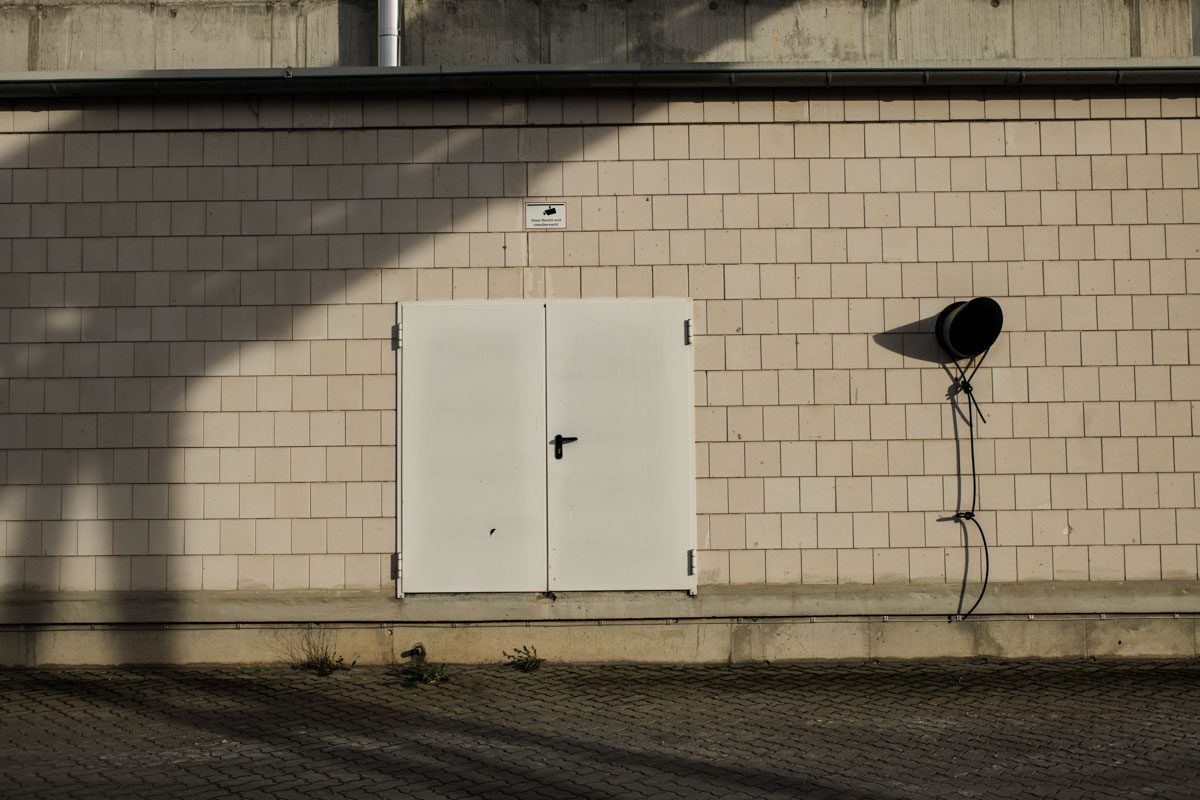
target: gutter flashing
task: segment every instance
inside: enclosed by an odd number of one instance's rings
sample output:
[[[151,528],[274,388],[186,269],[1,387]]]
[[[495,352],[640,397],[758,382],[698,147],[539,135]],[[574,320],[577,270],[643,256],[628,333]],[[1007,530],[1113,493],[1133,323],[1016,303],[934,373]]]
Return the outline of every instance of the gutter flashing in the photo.
[[[1101,86],[1200,83],[1200,57],[1182,60],[1149,60],[1146,65],[1126,62],[1046,65],[1037,63],[905,65],[811,65],[690,64],[666,66],[617,65],[577,66],[293,68],[272,69],[160,70],[134,72],[32,72],[0,74],[0,99],[27,100],[102,97],[396,92],[590,90],[847,87],[851,88],[977,86]]]

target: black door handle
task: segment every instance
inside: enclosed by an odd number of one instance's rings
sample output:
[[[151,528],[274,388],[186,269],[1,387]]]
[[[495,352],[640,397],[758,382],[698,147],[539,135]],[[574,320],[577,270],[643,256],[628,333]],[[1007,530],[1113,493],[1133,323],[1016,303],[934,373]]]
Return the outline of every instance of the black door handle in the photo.
[[[577,441],[579,437],[565,437],[560,434],[555,436],[553,442],[555,450],[555,459],[562,459],[563,455],[563,445],[569,443]]]

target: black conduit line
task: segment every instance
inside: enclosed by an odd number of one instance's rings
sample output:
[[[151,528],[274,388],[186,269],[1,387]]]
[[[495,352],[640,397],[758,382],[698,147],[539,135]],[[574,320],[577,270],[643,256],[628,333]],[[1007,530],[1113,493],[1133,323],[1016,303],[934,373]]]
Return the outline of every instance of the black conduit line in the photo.
[[[967,414],[963,418],[968,430],[971,473],[971,499],[969,511],[962,508],[962,492],[958,493],[955,513],[949,519],[959,524],[963,534],[964,568],[960,591],[957,614],[962,621],[968,619],[979,605],[986,594],[990,576],[990,554],[984,530],[976,517],[979,481],[976,463],[975,444],[975,413],[983,424],[987,421],[973,394],[972,381],[989,351],[985,350],[982,355],[968,359],[965,369],[957,360],[953,361],[957,375],[948,395],[956,414],[963,416],[954,397],[961,393],[967,395]],[[983,551],[983,578],[980,593],[968,611],[962,614],[969,574],[969,532],[967,522],[973,523],[978,532]],[[961,487],[962,477],[961,459],[958,463],[958,482]]]

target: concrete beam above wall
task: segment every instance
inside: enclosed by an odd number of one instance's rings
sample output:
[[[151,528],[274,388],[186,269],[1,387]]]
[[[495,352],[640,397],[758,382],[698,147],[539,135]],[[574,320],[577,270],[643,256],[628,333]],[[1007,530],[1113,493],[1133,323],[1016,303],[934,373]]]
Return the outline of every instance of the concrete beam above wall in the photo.
[[[693,0],[403,0],[403,64],[441,66],[549,64],[820,63],[869,63],[879,66],[959,60],[978,66],[1013,58],[1053,60],[1192,56],[1195,52],[1200,13],[1194,0],[996,0]],[[303,3],[266,3],[255,0],[174,0],[160,4],[137,0],[0,0],[0,70],[171,69],[222,66],[366,66],[374,64],[375,4],[369,0],[308,0]]]
[[[369,0],[309,0],[304,3],[266,3],[255,0],[173,0],[163,4],[134,0],[5,0],[0,3],[0,70],[61,71],[291,66],[304,68],[373,64],[375,4]]]
[[[698,0],[595,0],[586,3],[564,0],[406,0],[405,12],[406,64],[493,65],[524,63],[621,63],[670,64],[708,62],[840,62],[869,60],[881,64],[958,60],[985,63],[1007,58],[1123,58],[1191,55],[1192,0],[1099,0],[1084,4],[1071,0],[998,0],[994,3],[957,0],[748,0],[741,2]]]

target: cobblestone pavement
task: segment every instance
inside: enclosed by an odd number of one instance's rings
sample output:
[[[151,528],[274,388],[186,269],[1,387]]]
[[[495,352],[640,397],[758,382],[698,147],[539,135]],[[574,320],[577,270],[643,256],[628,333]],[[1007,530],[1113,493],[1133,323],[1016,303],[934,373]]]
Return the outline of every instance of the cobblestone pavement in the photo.
[[[411,687],[381,669],[358,668],[326,678],[284,668],[0,671],[0,798],[587,798],[940,798],[944,797],[1195,798],[1200,794],[1200,662],[1103,664],[879,664],[712,666],[566,666],[551,664],[529,675],[500,667],[448,667],[449,684]]]

